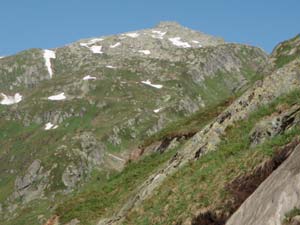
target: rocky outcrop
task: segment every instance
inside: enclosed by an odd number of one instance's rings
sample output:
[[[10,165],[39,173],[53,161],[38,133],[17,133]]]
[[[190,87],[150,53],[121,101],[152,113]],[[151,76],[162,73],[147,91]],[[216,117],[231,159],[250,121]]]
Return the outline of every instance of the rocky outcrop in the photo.
[[[286,110],[280,110],[272,115],[265,118],[261,121],[255,125],[255,126],[251,132],[250,137],[251,144],[252,146],[263,143],[264,141],[284,132],[289,129],[290,129],[296,125],[300,124],[300,105],[296,105],[291,108]]]
[[[40,198],[43,194],[44,190],[47,186],[49,182],[49,171],[43,171],[43,168],[40,160],[34,160],[27,170],[24,176],[20,177],[17,177],[15,181],[15,189],[14,193],[12,197],[14,199],[21,198],[22,202],[25,203],[29,202],[35,199]]]
[[[229,225],[255,225],[259,224],[270,225],[281,225],[285,217],[285,214],[290,211],[295,207],[300,207],[300,193],[299,189],[300,181],[300,166],[299,162],[300,154],[300,146],[298,145],[293,153],[276,171],[271,174],[243,204],[233,215],[226,224]]]
[[[49,79],[49,75],[46,68],[43,56],[43,51],[39,49],[32,49],[21,52],[14,56],[6,57],[0,60],[0,89],[10,91],[16,88],[24,87],[28,88],[32,88],[37,86],[41,82]],[[7,85],[8,80],[11,82]]]
[[[80,145],[80,148],[72,148],[73,157],[77,159],[69,163],[65,168],[62,174],[62,180],[64,185],[70,190],[74,188],[77,184],[90,174],[93,169],[104,169],[104,160],[106,149],[105,145],[98,140],[97,139],[92,132],[82,132],[81,134],[73,138],[74,145]]]
[[[298,215],[292,218],[291,219],[290,221],[284,224],[285,225],[300,225],[300,216]]]

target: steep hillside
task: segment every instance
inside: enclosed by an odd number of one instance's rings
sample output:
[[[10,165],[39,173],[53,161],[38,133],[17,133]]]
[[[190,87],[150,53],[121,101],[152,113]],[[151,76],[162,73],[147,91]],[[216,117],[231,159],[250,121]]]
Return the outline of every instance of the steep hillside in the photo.
[[[190,30],[172,22],[163,22],[154,28],[117,35],[82,40],[60,48],[49,50],[33,49],[0,59],[0,208],[1,224],[43,224],[52,216],[57,214],[62,224],[69,222],[84,224],[95,224],[101,219],[113,216],[115,222],[125,221],[129,224],[141,224],[140,218],[143,214],[145,224],[159,224],[150,217],[151,210],[144,209],[150,200],[156,202],[152,190],[159,190],[162,195],[171,186],[169,179],[187,168],[190,162],[206,153],[217,149],[230,126],[243,119],[262,105],[268,104],[274,99],[298,87],[298,61],[293,58],[284,65],[279,62],[284,50],[275,50],[270,60],[277,65],[271,65],[268,55],[258,48],[245,45],[226,43],[221,39]],[[163,201],[169,222],[159,217],[159,223],[164,224],[178,220],[168,213],[169,208],[176,200],[170,197],[170,202]],[[180,213],[176,212],[178,218],[188,216],[184,210],[186,202],[181,207]],[[108,220],[101,220],[100,224],[109,224]],[[257,83],[248,91],[256,81],[261,79],[265,81]],[[299,47],[294,39],[292,48]],[[287,78],[280,74],[291,74]],[[233,102],[227,110],[220,112]],[[268,72],[277,69],[269,76]],[[140,216],[136,217],[136,210]]]
[[[300,60],[298,56],[295,59],[276,69],[243,94],[218,116],[205,126],[189,140],[183,140],[173,147],[177,136],[165,142],[160,151],[167,152],[161,155],[151,155],[151,157],[130,165],[121,173],[109,179],[103,183],[95,181],[86,184],[80,192],[76,193],[57,207],[56,214],[62,224],[69,222],[85,224],[210,224],[225,224],[228,219],[243,203],[259,187],[261,183],[289,157],[299,143],[300,106]],[[281,216],[276,218],[276,224],[283,222],[284,215],[289,213],[294,207],[298,207],[297,198],[281,198],[278,202],[285,207],[279,207]],[[268,214],[272,220],[275,216],[270,213],[256,217],[251,214],[244,218],[265,218],[268,222]],[[256,200],[251,209],[255,213],[262,213],[256,210],[258,205],[269,203]],[[288,189],[290,196],[295,196],[299,191],[292,187]],[[260,224],[261,220],[256,220],[248,224]],[[164,160],[152,167],[153,163],[158,163],[157,157]],[[233,224],[240,224],[241,219],[235,219]],[[169,155],[173,155],[170,160],[163,162]],[[278,186],[282,180],[274,178]],[[269,199],[259,196],[253,199]],[[285,188],[275,191],[284,193]],[[284,176],[293,180],[293,176]],[[249,209],[243,213],[252,213]],[[298,183],[290,182],[291,186]]]

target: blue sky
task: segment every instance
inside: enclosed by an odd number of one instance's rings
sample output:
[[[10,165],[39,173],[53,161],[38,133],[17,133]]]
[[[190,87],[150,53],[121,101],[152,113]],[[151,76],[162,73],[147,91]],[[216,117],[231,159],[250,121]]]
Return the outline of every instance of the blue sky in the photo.
[[[251,0],[245,1],[237,0],[137,0],[13,0],[2,0],[0,8],[0,55],[9,55],[28,48],[52,48],[61,46],[83,38],[113,34],[152,27],[161,21],[176,21],[183,25],[199,31],[221,37],[230,42],[236,42],[249,44],[261,47],[269,53],[278,42],[293,37],[300,32],[300,0]]]

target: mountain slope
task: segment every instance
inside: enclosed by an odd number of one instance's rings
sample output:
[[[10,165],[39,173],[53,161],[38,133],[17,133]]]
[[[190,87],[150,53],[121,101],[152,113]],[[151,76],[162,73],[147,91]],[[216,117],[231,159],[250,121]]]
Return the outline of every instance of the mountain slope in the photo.
[[[185,143],[175,149],[176,153],[169,162],[165,163],[144,182],[134,188],[130,184],[129,189],[132,194],[126,194],[127,201],[122,199],[123,205],[102,206],[97,203],[104,199],[94,194],[95,189],[86,190],[63,203],[57,210],[62,222],[77,218],[85,224],[95,224],[94,218],[101,217],[106,214],[113,216],[109,219],[102,219],[98,224],[171,224],[175,222],[179,224],[224,224],[228,218],[259,185],[270,174],[284,161],[299,142],[297,138],[299,131],[299,91],[300,63],[298,58],[274,71],[263,80],[247,91],[211,123],[206,126],[198,133]],[[292,209],[296,206],[285,200],[285,207]],[[259,220],[251,224],[260,224]],[[85,206],[85,210],[81,210],[81,206]],[[115,215],[109,210],[115,210]],[[113,182],[110,187],[114,190]],[[281,215],[288,212],[281,211]],[[282,146],[282,150],[276,150]],[[246,190],[250,186],[250,190]]]
[[[2,224],[40,224],[49,218],[57,204],[72,196],[74,189],[83,190],[97,180],[105,186],[109,182],[122,180],[122,174],[110,175],[122,170],[128,161],[150,154],[144,159],[149,168],[142,172],[130,188],[134,189],[170,158],[175,150],[159,155],[150,153],[162,150],[172,131],[172,139],[177,136],[178,140],[172,142],[177,149],[190,144],[184,144],[191,135],[199,130],[215,116],[212,112],[218,105],[222,108],[249,88],[255,81],[264,77],[263,73],[269,61],[267,54],[257,48],[245,45],[226,43],[220,39],[182,27],[175,23],[165,22],[152,29],[105,37],[87,39],[59,48],[51,50],[33,49],[0,59],[0,145],[0,169],[1,173],[0,188],[0,196]],[[130,168],[138,173],[144,169],[137,164],[130,164],[122,173],[128,173],[128,179],[132,179]],[[194,125],[190,134],[182,133],[176,123],[189,129]],[[203,118],[200,123],[194,121],[199,117]],[[185,124],[183,118],[191,118]],[[123,193],[129,192],[125,188]]]

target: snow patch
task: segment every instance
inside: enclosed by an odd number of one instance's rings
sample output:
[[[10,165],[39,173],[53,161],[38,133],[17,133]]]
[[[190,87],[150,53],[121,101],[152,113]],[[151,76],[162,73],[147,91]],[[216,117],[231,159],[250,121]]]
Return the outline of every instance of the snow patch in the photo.
[[[142,53],[146,55],[150,55],[151,54],[150,50],[140,50],[137,52]]]
[[[136,33],[125,33],[127,34],[123,34],[125,35],[132,38],[136,38],[140,36],[140,34]]]
[[[94,45],[95,46],[91,46],[90,49],[93,53],[98,54],[102,54],[104,53],[100,50],[102,50],[102,46],[98,46]]]
[[[80,46],[86,47],[90,47],[89,46],[101,41],[105,40],[101,38],[95,38],[97,39],[93,39],[85,43],[80,43]]]
[[[191,45],[187,42],[182,41],[181,38],[182,37],[176,37],[172,38],[169,38],[169,41],[171,41],[173,45],[177,46],[178,47],[187,48],[191,48]]]
[[[161,39],[164,39],[164,35],[168,32],[163,32],[158,30],[154,30],[152,31],[153,35],[150,35],[154,38]]]
[[[45,65],[47,68],[48,72],[50,76],[51,79],[53,75],[53,71],[51,67],[51,59],[55,59],[56,57],[56,55],[54,51],[50,50],[46,50],[48,49],[44,50],[44,54],[43,54],[45,61]]]
[[[0,59],[4,58],[6,56],[0,56]]]
[[[118,68],[117,67],[109,65],[107,65],[106,68],[114,69]]]
[[[198,44],[199,47],[203,47],[202,46],[199,41],[193,40],[192,39],[192,43]]]
[[[86,80],[84,81],[89,80],[95,80],[98,78],[88,75],[84,77],[83,76],[83,80]]]
[[[49,121],[46,125],[45,123],[45,128],[43,129],[48,130],[53,130],[58,128],[58,125],[55,125],[50,122]]]
[[[115,43],[117,44],[111,45],[110,44],[110,48],[115,48],[121,45],[121,43],[119,42]]]
[[[100,50],[102,50],[102,46],[97,45],[93,45],[96,43],[104,40],[105,39],[98,38],[97,39],[93,39],[85,43],[80,43],[80,46],[89,48],[90,50],[91,51],[96,54],[102,54],[104,53]]]
[[[159,108],[152,111],[155,113],[159,113],[163,108]]]
[[[164,86],[163,85],[157,84],[152,84],[150,80],[145,80],[147,81],[142,81],[140,82],[146,85],[159,89],[160,89]]]
[[[65,100],[66,98],[65,94],[64,93],[63,91],[62,93],[61,93],[57,95],[55,95],[48,97],[48,100],[56,101]]]
[[[0,102],[1,105],[11,105],[16,104],[22,101],[22,95],[21,95],[18,93],[17,92],[14,96],[10,96],[3,94],[5,93],[1,93],[2,99]]]

